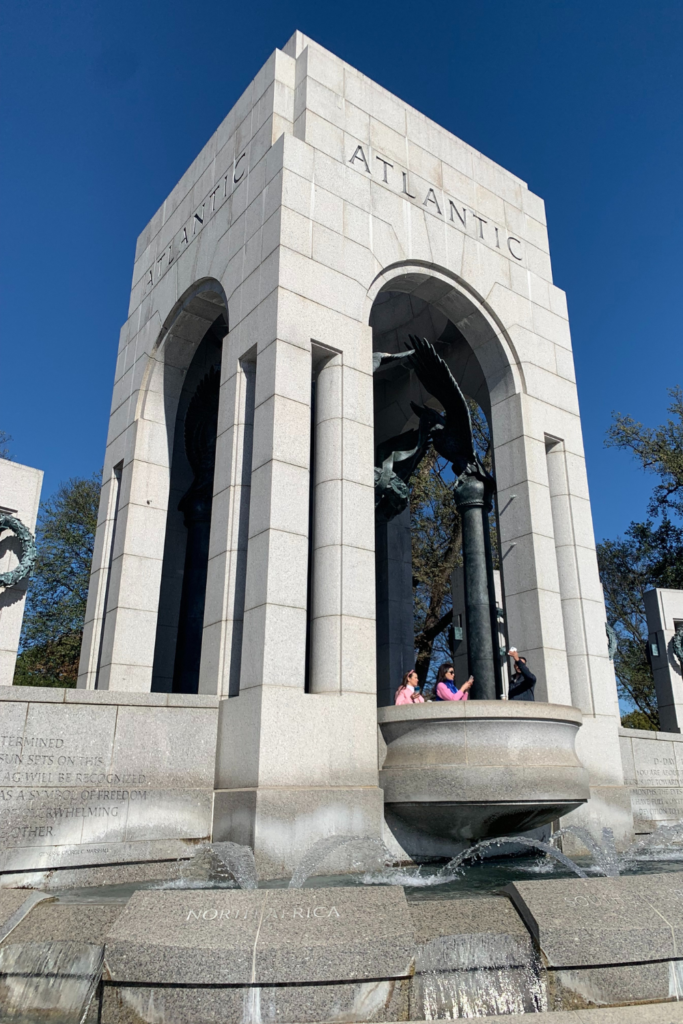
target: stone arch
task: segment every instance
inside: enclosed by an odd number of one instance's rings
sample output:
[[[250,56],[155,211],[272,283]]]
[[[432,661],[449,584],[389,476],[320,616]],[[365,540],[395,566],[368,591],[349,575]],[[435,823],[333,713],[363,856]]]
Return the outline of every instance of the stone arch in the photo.
[[[140,390],[135,419],[151,419],[169,425],[174,424],[184,379],[196,350],[209,329],[222,319],[223,335],[229,330],[228,301],[221,284],[214,279],[206,278],[195,283],[174,306],[167,317],[149,356]],[[168,458],[170,467],[172,443],[172,426],[169,433]]]
[[[467,343],[481,369],[489,395],[489,408],[513,394],[526,392],[526,384],[522,365],[514,343],[507,328],[494,309],[468,282],[445,268],[418,261],[407,261],[389,265],[375,277],[366,294],[363,322],[370,323],[373,308],[379,296],[388,291],[400,292],[416,298],[440,311],[455,327]]]
[[[215,452],[218,399],[223,340],[228,330],[227,302],[221,286],[213,280],[204,280],[195,285],[172,310],[150,356],[146,384],[140,405],[141,419],[154,418],[164,432],[165,444],[159,444],[159,453],[164,452],[168,499],[151,685],[153,691],[197,692],[199,675],[211,512],[212,465],[203,489],[209,494],[188,503],[188,497],[197,490],[197,478],[187,450],[187,422],[192,410],[201,414],[209,395],[216,405],[209,431]]]
[[[409,347],[408,334],[415,333],[428,338],[448,364],[465,394],[477,402],[490,424],[495,462],[496,439],[507,435],[500,415],[508,401],[525,391],[524,376],[515,347],[507,329],[490,305],[468,284],[446,270],[412,262],[387,267],[375,278],[367,296],[367,320],[373,332],[373,351],[399,352]],[[412,565],[409,509],[387,524],[376,523],[377,652],[378,702],[384,704],[392,702],[392,690],[404,672],[413,667]],[[410,404],[411,400],[420,404],[437,404],[423,389],[413,373],[397,365],[375,375],[374,392],[375,444],[418,425]]]

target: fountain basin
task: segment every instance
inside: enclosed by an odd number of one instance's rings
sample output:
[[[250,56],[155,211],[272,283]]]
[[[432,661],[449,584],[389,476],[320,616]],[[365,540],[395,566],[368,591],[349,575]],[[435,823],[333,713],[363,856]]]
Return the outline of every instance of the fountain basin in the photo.
[[[384,792],[386,822],[404,849],[412,855],[448,855],[461,851],[465,842],[531,830],[569,813],[589,798],[589,775],[575,753],[575,737],[582,723],[581,711],[569,706],[534,702],[470,701],[466,702],[439,702],[378,708],[378,722],[387,751],[380,772],[380,784]]]

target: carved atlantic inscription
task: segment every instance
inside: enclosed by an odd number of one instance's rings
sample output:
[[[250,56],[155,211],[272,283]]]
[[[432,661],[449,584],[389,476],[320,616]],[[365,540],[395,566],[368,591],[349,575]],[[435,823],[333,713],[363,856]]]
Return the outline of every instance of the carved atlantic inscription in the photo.
[[[489,217],[485,218],[474,209],[430,183],[419,182],[416,176],[376,153],[367,145],[357,144],[348,161],[350,165],[375,181],[431,214],[517,262],[524,262],[523,242],[509,233],[505,227],[495,224]]]
[[[205,225],[226,202],[247,175],[247,154],[245,150],[235,158],[231,167],[221,174],[214,185],[179,231],[173,237],[146,271],[144,276],[146,289],[152,288],[170,268],[178,257],[182,255],[199,234]]]

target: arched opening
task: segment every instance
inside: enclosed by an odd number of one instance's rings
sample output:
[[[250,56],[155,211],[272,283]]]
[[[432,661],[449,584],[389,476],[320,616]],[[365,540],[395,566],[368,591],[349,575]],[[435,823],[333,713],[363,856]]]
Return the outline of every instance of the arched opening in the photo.
[[[227,306],[221,288],[213,282],[207,282],[194,289],[177,310],[155,353],[156,363],[150,381],[150,393],[162,392],[169,453],[169,492],[151,690],[163,692],[198,693],[201,659],[220,389],[222,346],[228,327]]]
[[[423,682],[431,662],[430,680],[439,661],[454,660],[457,684],[463,683],[471,671],[467,642],[460,518],[452,499],[454,478],[451,468],[430,449],[413,476],[409,506],[386,522],[380,513],[376,522],[376,581],[378,705],[390,705],[402,676],[417,664]],[[478,454],[493,470],[492,401],[512,388],[510,365],[496,330],[469,296],[455,286],[428,274],[386,274],[386,279],[374,299],[369,321],[373,332],[373,351],[396,354],[411,348],[410,334],[427,339],[446,363],[469,403]],[[441,410],[442,406],[420,383],[413,371],[404,362],[391,362],[376,369],[374,380],[374,412],[376,465],[382,462],[382,443],[419,425],[414,405]],[[505,643],[502,575],[497,553],[497,521],[495,507],[488,520],[496,604],[491,624],[496,662],[494,667],[498,693],[503,688],[504,664],[499,650]],[[420,535],[426,540],[426,547],[420,547]]]

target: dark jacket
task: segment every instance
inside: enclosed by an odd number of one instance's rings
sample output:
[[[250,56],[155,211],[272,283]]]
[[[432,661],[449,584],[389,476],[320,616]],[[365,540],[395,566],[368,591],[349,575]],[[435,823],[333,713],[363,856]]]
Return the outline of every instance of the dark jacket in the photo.
[[[516,666],[517,672],[513,676],[510,685],[508,696],[510,700],[534,701],[534,689],[536,682],[536,676],[530,671],[525,663],[520,660],[516,662]]]

